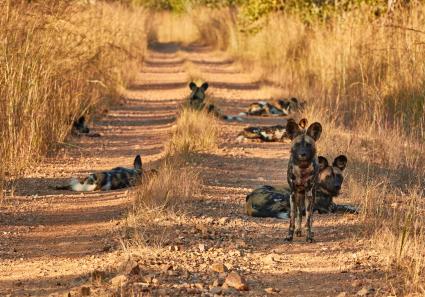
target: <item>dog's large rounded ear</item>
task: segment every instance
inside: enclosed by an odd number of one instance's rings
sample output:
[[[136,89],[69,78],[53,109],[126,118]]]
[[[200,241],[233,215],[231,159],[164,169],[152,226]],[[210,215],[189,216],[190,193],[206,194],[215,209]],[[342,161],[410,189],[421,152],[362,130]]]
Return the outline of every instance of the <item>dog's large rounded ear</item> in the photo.
[[[336,157],[334,161],[333,162],[332,166],[339,168],[342,172],[345,169],[348,161],[347,157],[344,155],[339,155],[341,156]]]
[[[292,140],[296,137],[301,133],[301,131],[298,124],[293,119],[289,119],[287,120],[286,129],[286,133],[291,140]]]
[[[197,86],[194,82],[190,82],[189,87],[193,92],[197,87]]]
[[[83,116],[81,116],[78,120],[78,124],[80,125],[84,125],[85,121],[85,117]]]
[[[320,123],[316,122],[312,124],[311,124],[308,129],[307,131],[307,135],[311,137],[316,141],[320,138],[322,131],[322,127]]]
[[[209,86],[207,82],[206,82],[202,84],[200,88],[204,91],[206,91],[207,90]]]
[[[307,127],[308,121],[306,118],[304,118],[299,121],[299,126],[303,129],[305,129]]]
[[[142,161],[140,155],[137,155],[134,160],[134,169],[139,170],[143,169],[142,168]]]
[[[319,166],[319,170],[322,170],[328,167],[329,165],[328,161],[325,157],[321,156],[319,156],[318,159]]]

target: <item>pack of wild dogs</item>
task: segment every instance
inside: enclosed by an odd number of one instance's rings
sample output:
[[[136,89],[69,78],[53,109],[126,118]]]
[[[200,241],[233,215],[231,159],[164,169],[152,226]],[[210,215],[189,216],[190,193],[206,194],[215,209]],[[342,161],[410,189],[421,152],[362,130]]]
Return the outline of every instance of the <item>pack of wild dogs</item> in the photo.
[[[302,219],[305,215],[306,242],[313,242],[314,238],[312,227],[314,211],[322,214],[339,212],[352,213],[358,213],[359,209],[354,206],[337,204],[333,201],[340,193],[344,178],[343,173],[346,167],[348,160],[345,155],[341,155],[330,161],[324,157],[318,155],[316,144],[322,133],[322,125],[316,121],[309,126],[306,118],[297,121],[289,118],[284,125],[246,127],[237,136],[236,141],[252,140],[266,142],[277,142],[290,141],[291,145],[287,171],[287,184],[281,187],[275,187],[268,185],[264,185],[254,190],[246,196],[245,211],[248,216],[289,219],[289,229],[285,241],[292,241],[294,236],[302,236]],[[207,82],[199,86],[192,81],[189,85],[191,92],[186,103],[186,107],[197,111],[207,112],[220,119],[227,121],[243,121],[242,116],[286,116],[303,110],[305,103],[295,98],[253,102],[249,105],[246,112],[242,112],[237,115],[226,115],[214,104],[208,103],[206,93],[209,86]],[[68,185],[54,187],[57,189],[84,192],[100,190],[104,191],[120,189],[130,187],[139,183],[145,178],[150,178],[156,174],[156,170],[144,171],[141,158],[138,154],[133,161],[133,168],[117,167],[107,171],[92,173],[82,179],[72,179]],[[91,133],[85,122],[85,117],[80,117],[73,125],[73,134],[99,137],[99,134]]]

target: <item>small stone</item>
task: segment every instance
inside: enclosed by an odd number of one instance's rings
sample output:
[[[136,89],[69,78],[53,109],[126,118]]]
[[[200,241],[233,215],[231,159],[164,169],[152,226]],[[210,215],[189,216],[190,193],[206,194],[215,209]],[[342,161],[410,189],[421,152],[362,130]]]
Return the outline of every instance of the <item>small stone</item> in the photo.
[[[120,268],[120,272],[125,275],[136,275],[140,273],[140,268],[137,262],[133,260],[129,259],[122,264]]]
[[[268,294],[273,294],[277,293],[275,289],[271,287],[267,288],[263,290]]]
[[[205,244],[201,243],[198,245],[198,247],[200,251],[201,252],[205,252],[206,250]]]
[[[230,287],[232,287],[240,291],[244,290],[248,290],[248,286],[244,278],[241,276],[236,272],[231,272],[227,277],[225,281],[225,285],[226,284]]]
[[[84,296],[89,296],[91,292],[90,291],[90,287],[81,287],[81,295]]]
[[[210,268],[211,268],[211,270],[215,272],[222,273],[227,272],[227,267],[222,263],[216,263],[212,264]]]
[[[220,225],[223,225],[227,223],[228,221],[229,223],[229,218],[227,217],[223,217],[219,219],[218,222]]]
[[[212,288],[211,288],[209,292],[212,294],[216,294],[220,295],[222,292],[222,288],[218,287],[214,287]]]
[[[118,287],[122,286],[126,283],[128,279],[127,276],[123,275],[118,275],[116,276],[110,280],[111,284],[114,286]]]
[[[374,292],[375,290],[373,288],[369,288],[363,287],[362,289],[358,291],[356,295],[359,296],[366,296]]]

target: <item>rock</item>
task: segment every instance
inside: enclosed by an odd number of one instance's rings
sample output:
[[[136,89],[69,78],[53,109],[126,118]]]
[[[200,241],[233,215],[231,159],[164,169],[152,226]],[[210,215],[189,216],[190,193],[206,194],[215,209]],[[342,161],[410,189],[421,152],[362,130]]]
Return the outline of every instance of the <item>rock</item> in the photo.
[[[237,290],[234,288],[226,288],[228,289],[224,289],[222,293],[224,294],[222,295],[231,296],[236,296],[240,295],[238,290]]]
[[[373,293],[375,290],[373,288],[369,288],[363,287],[362,289],[358,291],[356,295],[359,296],[366,296]]]
[[[222,273],[227,272],[227,267],[222,263],[217,263],[219,262],[212,264],[210,268],[211,268],[211,270],[215,272]]]
[[[135,261],[131,259],[129,259],[122,264],[120,268],[120,272],[125,275],[136,275],[140,273],[140,269],[139,264]]]
[[[169,271],[173,269],[173,266],[170,264],[165,264],[161,265],[161,271],[165,272]]]
[[[229,223],[229,218],[227,217],[223,217],[219,219],[218,222],[220,225],[223,225],[227,223],[228,221]]]
[[[214,287],[212,288],[208,291],[212,294],[216,294],[220,295],[222,292],[222,288],[218,287]]]
[[[91,292],[90,291],[90,287],[83,287],[85,286],[81,287],[81,296],[89,296]]]
[[[275,288],[270,287],[263,290],[268,294],[273,294],[277,293],[277,290],[273,289]]]
[[[123,275],[118,275],[116,276],[110,280],[111,284],[114,286],[118,287],[122,286],[126,283],[128,279],[127,276]]]
[[[232,272],[226,277],[225,284],[226,284],[230,287],[232,287],[236,289],[241,291],[244,290],[248,290],[248,286],[244,278],[241,276],[236,272]]]

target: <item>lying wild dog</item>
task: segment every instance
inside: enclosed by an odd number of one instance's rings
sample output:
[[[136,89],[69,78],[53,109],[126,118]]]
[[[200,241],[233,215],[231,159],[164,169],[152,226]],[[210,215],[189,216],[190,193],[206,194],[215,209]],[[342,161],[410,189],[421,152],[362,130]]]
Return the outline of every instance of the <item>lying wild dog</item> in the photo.
[[[343,181],[343,177],[342,173],[346,166],[347,162],[346,156],[340,155],[334,160],[331,166],[325,157],[318,156],[319,168],[319,172],[317,182],[316,199],[313,206],[313,212],[316,211],[320,214],[340,212],[347,213],[358,213],[359,209],[356,207],[348,205],[338,205],[333,202],[333,198],[339,195]],[[288,218],[290,209],[290,189],[288,186],[280,187],[273,187],[268,185],[264,185],[256,189],[246,196],[246,211],[247,215],[255,217],[265,217]]]
[[[78,120],[73,122],[73,124],[71,132],[73,135],[80,136],[95,137],[99,137],[102,136],[98,133],[90,133],[90,130],[86,124],[86,121],[84,116],[81,116]]]
[[[142,161],[140,155],[137,155],[134,160],[133,168],[117,167],[107,171],[89,174],[84,180],[72,179],[69,185],[55,187],[55,189],[62,190],[70,190],[80,192],[86,192],[100,190],[105,191],[119,189],[133,186],[137,184],[144,176],[148,175],[155,174],[154,170],[145,173],[142,168]]]
[[[247,112],[241,114],[241,115],[262,116],[286,116],[293,112],[299,111],[304,107],[305,103],[297,100],[299,99],[293,97],[288,100],[287,99],[271,100],[268,102],[264,101],[260,101],[256,102],[250,104]]]
[[[283,141],[288,138],[286,131],[286,126],[278,125],[273,126],[262,126],[256,127],[252,126],[245,128],[242,132],[238,134],[237,141],[241,142],[246,139],[256,139],[267,142],[279,142]],[[308,123],[307,119],[304,118],[299,121],[298,125],[301,129],[305,129]],[[287,123],[295,120],[291,119],[288,119]]]
[[[198,110],[205,110],[209,113],[213,114],[216,117],[228,121],[242,121],[242,118],[238,116],[224,115],[219,108],[218,108],[213,104],[204,102],[206,98],[205,93],[209,86],[206,82],[199,87],[193,82],[189,83],[189,87],[192,91],[189,97],[188,103],[189,107]]]
[[[288,184],[291,192],[290,199],[290,221],[288,234],[285,239],[287,241],[293,241],[294,230],[297,236],[301,236],[301,232],[302,212],[305,205],[306,217],[306,238],[307,242],[313,242],[312,222],[313,210],[313,205],[315,200],[317,185],[317,179],[320,168],[316,152],[316,142],[320,137],[322,131],[322,127],[320,123],[316,122],[309,126],[307,131],[302,130],[296,123],[291,121],[287,123],[286,131],[290,139],[292,140],[290,157],[288,162],[287,177]],[[295,219],[297,219],[297,225],[295,231]]]

